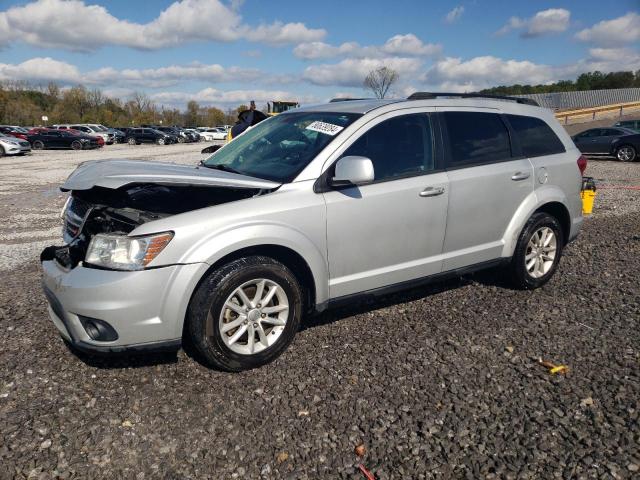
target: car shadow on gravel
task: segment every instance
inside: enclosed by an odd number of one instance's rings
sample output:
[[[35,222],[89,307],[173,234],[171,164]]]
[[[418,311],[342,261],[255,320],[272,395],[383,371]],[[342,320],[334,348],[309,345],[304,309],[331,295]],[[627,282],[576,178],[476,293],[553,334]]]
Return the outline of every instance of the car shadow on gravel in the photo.
[[[330,309],[327,311],[312,316],[304,321],[300,329],[300,331],[330,324],[337,321],[353,316],[389,307],[419,300],[429,296],[453,290],[472,284],[474,280],[473,275],[466,275],[461,277],[453,278],[393,293],[377,296],[365,297],[350,304]]]
[[[66,347],[74,356],[88,366],[100,369],[115,369],[138,368],[167,364],[173,364],[177,363],[177,352],[131,353],[110,353],[109,355],[93,354],[86,353],[75,348],[65,341]]]

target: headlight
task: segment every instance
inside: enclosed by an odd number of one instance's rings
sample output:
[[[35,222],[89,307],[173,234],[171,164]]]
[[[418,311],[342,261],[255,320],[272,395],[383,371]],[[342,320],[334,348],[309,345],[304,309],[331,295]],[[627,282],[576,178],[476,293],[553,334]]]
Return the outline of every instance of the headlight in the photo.
[[[119,270],[143,270],[164,249],[173,237],[172,231],[147,236],[129,237],[125,235],[97,234],[91,240],[85,258],[86,263],[107,268]]]

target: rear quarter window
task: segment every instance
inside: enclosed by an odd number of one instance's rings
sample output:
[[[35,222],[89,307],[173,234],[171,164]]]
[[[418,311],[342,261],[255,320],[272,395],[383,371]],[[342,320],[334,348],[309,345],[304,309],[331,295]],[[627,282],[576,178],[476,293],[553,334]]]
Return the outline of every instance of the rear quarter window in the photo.
[[[516,115],[506,115],[507,118],[521,147],[523,154],[528,157],[535,157],[563,153],[566,151],[563,144],[548,124],[539,118]]]

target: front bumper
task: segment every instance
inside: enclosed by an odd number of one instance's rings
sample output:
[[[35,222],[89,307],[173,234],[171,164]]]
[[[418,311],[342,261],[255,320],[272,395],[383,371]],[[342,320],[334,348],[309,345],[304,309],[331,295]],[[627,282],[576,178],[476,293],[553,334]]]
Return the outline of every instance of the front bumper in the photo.
[[[17,146],[9,145],[3,147],[6,155],[19,155],[29,153],[31,152],[31,147],[29,146]]]
[[[135,350],[155,350],[178,349],[181,344],[183,323],[191,293],[201,275],[206,271],[206,264],[176,265],[132,272],[114,271],[89,268],[80,265],[68,271],[54,260],[46,260],[42,262],[43,274],[43,289],[48,300],[50,317],[62,336],[77,348],[84,351],[105,353]],[[115,330],[118,339],[110,341],[94,340],[85,328],[87,318],[105,322]]]

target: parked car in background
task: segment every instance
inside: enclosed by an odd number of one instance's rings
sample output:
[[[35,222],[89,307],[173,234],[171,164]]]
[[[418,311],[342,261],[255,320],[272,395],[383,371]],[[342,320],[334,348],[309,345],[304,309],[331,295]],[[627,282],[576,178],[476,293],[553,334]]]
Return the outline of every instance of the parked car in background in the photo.
[[[612,126],[615,127],[621,127],[626,128],[632,130],[637,133],[640,133],[640,119],[636,119],[634,120],[625,120],[617,122]]]
[[[4,125],[0,127],[0,133],[18,138],[25,140],[29,130],[26,128],[18,126],[12,126]]]
[[[199,131],[195,129],[191,128],[187,129],[185,129],[186,133],[192,136],[195,142],[198,142],[203,140],[203,139]]]
[[[114,138],[114,143],[124,143],[126,139],[125,133],[115,128],[108,128],[108,133],[109,133],[113,134]]]
[[[206,141],[225,140],[227,135],[227,131],[222,128],[217,127],[215,128],[207,129],[200,132],[201,137]]]
[[[586,162],[552,112],[519,98],[450,98],[453,94],[424,93],[407,99],[348,101],[290,110],[254,126],[196,166],[137,161],[89,162],[79,166],[60,188],[72,193],[64,214],[63,246],[50,246],[42,252],[43,285],[53,323],[68,342],[85,351],[114,352],[130,349],[177,349],[186,337],[209,366],[236,371],[262,366],[278,357],[293,340],[306,314],[454,275],[500,266],[518,289],[538,289],[556,273],[565,246],[578,236],[582,223],[581,181]]]
[[[592,128],[574,135],[572,138],[576,146],[582,153],[591,154],[613,156],[621,161],[628,162],[634,161],[637,157],[637,153],[639,150],[639,144],[640,134],[633,130],[622,127],[607,127],[603,128]]]
[[[35,129],[28,136],[28,140],[34,150],[49,149],[69,149],[78,150],[96,148],[100,147],[97,137],[87,135],[80,133],[73,133],[65,130],[49,129]]]
[[[92,126],[87,124],[61,124],[59,125],[54,125],[54,129],[55,128],[63,130],[68,129],[72,129],[80,131],[87,135],[95,137],[99,136],[103,138],[103,139],[106,144],[110,144],[114,143],[114,135],[109,133],[104,127],[100,128],[97,124]]]
[[[163,132],[152,128],[129,128],[126,133],[126,141],[131,145],[135,145],[143,143],[155,143],[161,145],[169,144],[172,143],[171,138]]]
[[[31,147],[29,142],[20,138],[3,134],[0,134],[0,157],[7,155],[23,155],[31,152]]]

